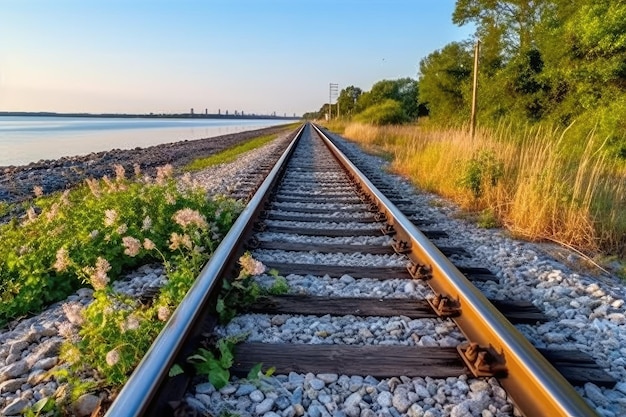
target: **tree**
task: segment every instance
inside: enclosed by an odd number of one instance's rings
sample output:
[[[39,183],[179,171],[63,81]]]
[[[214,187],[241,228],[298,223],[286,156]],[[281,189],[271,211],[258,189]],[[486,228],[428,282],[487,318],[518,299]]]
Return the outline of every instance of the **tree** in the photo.
[[[470,44],[454,42],[445,46],[443,49],[433,52],[420,62],[419,86],[420,100],[428,107],[431,117],[448,120],[469,115],[469,102],[466,98],[469,94],[471,72],[473,65],[473,57]]]
[[[353,114],[356,106],[356,102],[363,92],[360,88],[353,86],[349,86],[343,89],[342,89],[337,100],[337,102],[339,109],[341,115],[349,115],[349,116]]]
[[[371,107],[382,103],[388,100],[392,100],[400,104],[403,112],[409,118],[414,119],[418,117],[419,113],[419,95],[418,82],[410,78],[403,78],[395,80],[382,80],[374,84],[369,92],[363,93],[358,99],[356,105],[356,111],[362,112]]]
[[[520,51],[533,46],[535,28],[541,20],[544,13],[553,6],[553,1],[547,0],[512,0],[508,1],[492,0],[458,0],[453,13],[452,19],[455,24],[462,25],[472,22],[476,24],[478,34],[481,38],[488,37],[498,38],[502,41],[507,52],[512,55]]]

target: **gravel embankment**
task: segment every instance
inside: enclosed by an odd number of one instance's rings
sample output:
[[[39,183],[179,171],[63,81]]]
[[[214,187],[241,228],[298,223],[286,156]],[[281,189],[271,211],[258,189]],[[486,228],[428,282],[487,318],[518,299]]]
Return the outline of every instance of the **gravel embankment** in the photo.
[[[276,133],[282,130],[281,125],[272,127],[203,139],[182,141],[126,150],[115,149],[81,156],[73,156],[52,160],[43,160],[20,166],[0,166],[0,202],[10,202],[19,201],[33,196],[33,188],[40,185],[46,193],[65,189],[77,184],[87,178],[100,178],[105,175],[114,176],[113,164],[122,164],[128,173],[132,173],[134,164],[139,164],[143,172],[153,176],[156,168],[170,163],[176,168],[184,165],[195,159],[213,154],[257,136]]]
[[[498,274],[499,282],[481,284],[480,288],[490,297],[530,300],[550,318],[550,322],[538,326],[522,325],[517,326],[538,347],[576,348],[592,356],[600,366],[619,381],[615,389],[603,389],[589,383],[578,390],[601,416],[626,416],[626,310],[623,283],[614,277],[589,275],[575,267],[576,255],[566,255],[565,260],[574,261],[571,268],[547,254],[547,246],[518,241],[510,238],[502,230],[485,230],[454,216],[458,209],[436,196],[422,193],[418,194],[406,180],[388,174],[387,179],[423,210],[419,217],[435,221],[431,228],[448,231],[451,236],[444,244],[464,247],[472,254],[467,265],[487,267]],[[380,380],[365,376],[293,374],[263,379],[256,385],[240,380],[219,391],[207,383],[196,386],[194,396],[188,401],[202,410],[217,408],[251,410],[251,414],[270,417],[303,415],[305,411],[311,416],[343,415],[364,417],[377,416],[492,416],[513,415],[513,409],[496,380],[474,380],[464,377],[436,380],[429,378],[395,378]],[[58,363],[59,329],[68,319],[59,303],[40,315],[23,321],[0,333],[0,415],[19,415],[20,411],[40,398],[54,394],[61,386],[53,379],[44,375]],[[456,330],[436,321],[410,320],[400,317],[384,323],[376,318],[354,321],[346,318],[248,315],[240,317],[222,330],[225,335],[250,330],[253,339],[266,341],[301,338],[300,343],[333,340],[377,341],[383,343],[409,334],[415,344],[454,344],[460,337]],[[345,276],[339,279],[289,276],[290,292],[323,295],[358,296],[364,295],[424,298],[427,292],[419,283],[396,280],[377,283]],[[193,177],[209,190],[232,191],[243,185],[237,177],[252,170],[260,161],[273,153],[272,144],[244,156],[232,164],[199,173]],[[160,266],[141,267],[115,286],[139,296],[146,287],[158,286],[164,278]],[[347,148],[362,158],[369,165],[383,169],[386,163],[382,159],[362,154],[355,145],[347,144]],[[86,305],[90,300],[91,291],[83,289],[66,301]],[[28,193],[37,182],[26,175],[11,177]],[[356,244],[384,244],[387,238],[361,238],[349,240]],[[290,238],[296,241],[346,242],[348,238],[321,239],[308,237]],[[295,335],[292,326],[297,322],[308,326],[310,333]],[[270,285],[274,278],[266,275],[257,278],[262,285]],[[0,183],[0,199],[8,180],[3,177]],[[262,232],[261,239],[271,239],[274,234]],[[86,407],[99,399],[85,398]],[[117,163],[107,160],[101,170],[109,170],[108,164]],[[259,258],[272,255],[259,251]],[[311,263],[319,255],[310,254]],[[338,392],[352,394],[339,397]]]

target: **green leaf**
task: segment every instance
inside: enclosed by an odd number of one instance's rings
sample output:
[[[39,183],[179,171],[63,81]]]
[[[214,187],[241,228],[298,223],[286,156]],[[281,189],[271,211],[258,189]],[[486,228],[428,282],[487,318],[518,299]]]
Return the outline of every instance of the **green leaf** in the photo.
[[[230,375],[229,370],[217,367],[209,374],[209,381],[216,389],[220,389],[227,385]]]
[[[248,381],[249,380],[258,380],[259,378],[259,373],[261,372],[262,368],[262,363],[258,363],[252,367],[247,376]]]
[[[175,377],[175,376],[183,374],[184,372],[183,368],[179,365],[178,364],[174,364],[170,369],[168,375],[170,377]]]
[[[32,412],[33,410],[36,414],[37,413],[41,412],[48,403],[48,400],[51,398],[45,397],[47,398],[43,398],[36,402],[32,407]]]
[[[268,368],[264,373],[265,376],[268,377],[272,376],[275,373],[276,369],[276,368],[272,366],[273,367]]]
[[[222,367],[227,369],[231,367],[234,361],[234,356],[232,352],[232,346],[228,346],[230,345],[222,339],[218,343],[218,347],[220,351],[221,356],[219,362]]]
[[[221,314],[222,313],[225,311],[225,303],[223,298],[222,297],[218,297],[216,308],[217,313]]]

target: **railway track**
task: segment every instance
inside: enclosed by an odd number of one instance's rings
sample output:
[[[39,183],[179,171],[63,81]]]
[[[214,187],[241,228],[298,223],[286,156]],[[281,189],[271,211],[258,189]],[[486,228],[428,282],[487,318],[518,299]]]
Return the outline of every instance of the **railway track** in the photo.
[[[591,381],[600,384],[612,382],[577,352],[537,351],[510,323],[536,323],[547,319],[529,303],[487,299],[470,282],[496,279],[488,269],[455,265],[446,256],[456,259],[468,256],[462,248],[433,244],[429,239],[445,239],[446,234],[433,228],[401,193],[370,172],[367,177],[318,129],[306,124],[268,176],[185,298],[106,415],[167,415],[191,410],[230,411],[246,415],[361,415],[444,415],[482,415],[573,416],[597,415],[570,385]],[[223,279],[233,279],[237,274],[237,260],[246,249],[256,258],[288,278],[290,295],[262,297],[228,325],[220,326],[212,309]],[[253,386],[245,382],[218,391],[189,374],[167,377],[171,365],[184,362],[207,339],[246,333],[248,340],[236,347],[233,373],[243,378],[256,363],[275,367],[277,376],[265,379]],[[264,273],[255,278],[263,288],[270,286],[276,277]]]

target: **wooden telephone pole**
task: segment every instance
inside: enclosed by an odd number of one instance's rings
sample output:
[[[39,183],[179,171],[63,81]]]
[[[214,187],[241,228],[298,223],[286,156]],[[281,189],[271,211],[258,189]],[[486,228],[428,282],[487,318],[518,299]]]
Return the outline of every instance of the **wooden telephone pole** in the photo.
[[[474,54],[473,84],[472,105],[470,125],[470,136],[474,140],[476,123],[477,103],[478,74],[480,43],[479,39],[476,42]]]

